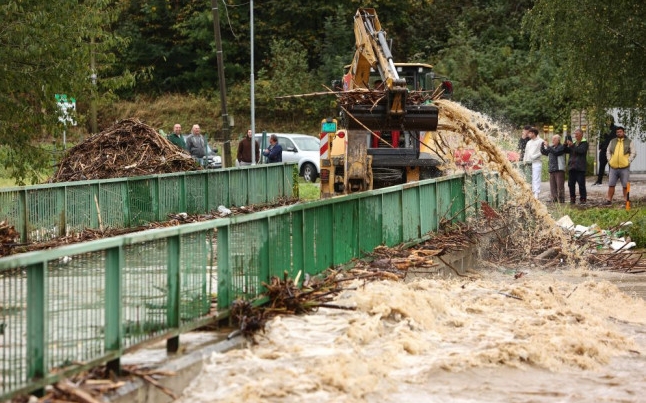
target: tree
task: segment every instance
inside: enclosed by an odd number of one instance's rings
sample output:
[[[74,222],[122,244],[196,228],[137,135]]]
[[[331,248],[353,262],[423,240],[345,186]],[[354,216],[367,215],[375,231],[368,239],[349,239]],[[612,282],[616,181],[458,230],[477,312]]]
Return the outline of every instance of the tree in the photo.
[[[46,169],[49,162],[48,154],[37,143],[43,136],[56,135],[62,132],[58,118],[59,113],[54,94],[64,93],[71,97],[89,99],[93,90],[92,86],[90,61],[92,51],[98,60],[98,70],[112,59],[106,49],[115,45],[114,37],[104,29],[112,20],[114,8],[110,1],[96,0],[81,2],[70,0],[61,0],[54,2],[45,2],[38,0],[8,0],[0,4],[0,13],[3,23],[0,33],[0,69],[3,73],[0,77],[0,137],[0,144],[4,145],[4,166],[21,185],[25,180],[38,181],[38,173]],[[106,81],[102,85],[124,84],[122,77],[112,82]]]
[[[623,108],[623,119],[646,130],[646,71],[643,67],[646,63],[646,4],[640,1],[620,0],[610,2],[599,0],[539,0],[525,18],[524,27],[530,33],[533,43],[542,53],[560,61],[559,79],[563,84],[559,89],[561,98],[568,100],[570,107],[590,109],[599,128],[605,128],[606,111],[611,108]]]
[[[430,55],[435,62],[436,72],[449,77],[455,84],[454,99],[475,110],[485,113],[498,120],[518,127],[527,124],[536,124],[540,122],[553,122],[559,116],[560,104],[553,90],[555,71],[552,61],[541,54],[531,52],[528,37],[518,30],[524,14],[531,4],[528,0],[512,3],[496,0],[489,0],[466,6],[457,14],[452,22],[446,25],[447,39],[435,55]]]

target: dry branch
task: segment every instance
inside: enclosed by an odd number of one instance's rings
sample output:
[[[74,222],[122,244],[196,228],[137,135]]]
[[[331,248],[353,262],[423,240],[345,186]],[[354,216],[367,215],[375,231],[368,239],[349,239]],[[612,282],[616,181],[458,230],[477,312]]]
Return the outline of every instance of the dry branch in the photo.
[[[117,123],[100,133],[96,134],[69,150],[59,164],[56,172],[49,182],[57,182],[102,179],[179,172],[201,169],[185,151],[171,143],[152,128],[136,119],[126,119]]]

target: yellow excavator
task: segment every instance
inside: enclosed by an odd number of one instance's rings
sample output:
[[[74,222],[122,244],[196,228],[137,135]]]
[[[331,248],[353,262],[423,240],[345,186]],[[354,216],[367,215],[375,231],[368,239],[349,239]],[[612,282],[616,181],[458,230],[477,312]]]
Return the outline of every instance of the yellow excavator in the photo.
[[[341,82],[336,84],[338,102],[340,110],[340,119],[326,118],[321,123],[321,196],[325,197],[362,191],[436,176],[440,174],[437,166],[441,163],[427,146],[431,132],[437,130],[439,110],[431,101],[438,97],[451,97],[452,83],[435,76],[431,65],[425,64],[394,62],[387,38],[374,9],[370,8],[359,8],[354,17],[354,29],[356,50],[351,64],[346,67],[346,73]]]

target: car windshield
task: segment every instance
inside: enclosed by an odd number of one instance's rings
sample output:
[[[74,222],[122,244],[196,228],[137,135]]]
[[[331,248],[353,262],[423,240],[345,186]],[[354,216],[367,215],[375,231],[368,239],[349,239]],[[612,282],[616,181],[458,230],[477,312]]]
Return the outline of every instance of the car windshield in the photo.
[[[304,151],[319,151],[320,147],[320,140],[315,137],[308,136],[296,137],[291,140],[296,144],[298,148]]]

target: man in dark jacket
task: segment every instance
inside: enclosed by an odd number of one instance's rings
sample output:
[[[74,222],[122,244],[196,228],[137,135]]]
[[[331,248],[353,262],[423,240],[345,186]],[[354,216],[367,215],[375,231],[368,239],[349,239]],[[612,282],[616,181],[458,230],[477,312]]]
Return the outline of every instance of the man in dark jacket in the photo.
[[[239,166],[246,165],[251,165],[252,157],[252,133],[251,129],[248,129],[246,137],[241,140],[238,145],[237,156],[237,161]],[[259,162],[260,156],[260,149],[258,141],[254,140],[255,150],[255,155],[256,163]]]
[[[181,126],[179,123],[174,125],[173,132],[167,136],[167,139],[172,143],[184,150],[186,149],[186,144],[181,132]]]
[[[596,182],[591,185],[596,186],[602,185],[602,179],[605,173],[605,169],[608,162],[607,155],[606,155],[608,146],[611,140],[617,137],[616,132],[616,127],[614,123],[610,123],[610,129],[608,133],[603,134],[600,138],[599,148],[598,165],[598,171],[597,178]]]
[[[565,175],[565,146],[561,142],[561,137],[557,135],[552,136],[552,142],[550,146],[546,140],[541,146],[541,154],[548,156],[548,170],[550,177],[550,183],[551,201],[554,202],[564,203],[565,201],[564,185]]]
[[[587,140],[583,138],[583,131],[579,128],[577,128],[574,133],[575,138],[574,141],[568,140],[565,145],[565,152],[569,154],[568,170],[569,174],[568,184],[570,196],[570,203],[575,205],[576,199],[576,183],[579,187],[580,204],[586,204],[587,195],[585,178],[587,167],[587,160],[588,144]]]
[[[267,163],[275,163],[282,162],[282,146],[278,143],[278,139],[276,135],[272,134],[269,140],[270,144],[267,149],[263,150],[263,154],[267,159]]]

